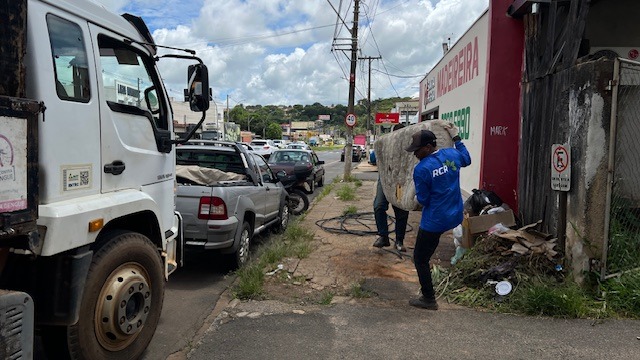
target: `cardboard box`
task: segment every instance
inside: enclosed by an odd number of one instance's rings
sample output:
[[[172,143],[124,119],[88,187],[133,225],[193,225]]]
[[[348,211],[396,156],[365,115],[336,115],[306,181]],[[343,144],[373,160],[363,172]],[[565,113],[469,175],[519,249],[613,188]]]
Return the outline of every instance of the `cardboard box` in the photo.
[[[510,227],[516,225],[514,215],[512,210],[508,210],[500,213],[465,218],[462,223],[463,232],[462,243],[462,247],[469,248],[472,246],[476,236],[487,231],[496,224],[501,223],[506,227]]]

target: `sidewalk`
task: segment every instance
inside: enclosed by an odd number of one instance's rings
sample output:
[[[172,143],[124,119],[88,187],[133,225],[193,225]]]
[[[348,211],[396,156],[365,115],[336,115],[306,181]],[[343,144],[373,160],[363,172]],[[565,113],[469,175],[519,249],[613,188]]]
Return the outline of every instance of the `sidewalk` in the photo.
[[[334,192],[313,204],[302,224],[315,232],[316,248],[308,258],[283,262],[292,279],[302,279],[289,284],[276,285],[268,281],[267,290],[273,300],[247,301],[232,300],[227,292],[220,300],[214,311],[215,319],[199,340],[195,338],[192,348],[184,349],[188,359],[363,359],[460,359],[479,358],[502,359],[556,359],[560,358],[601,359],[636,359],[640,346],[638,321],[621,321],[563,320],[488,313],[465,308],[439,301],[440,311],[431,311],[414,308],[408,305],[409,298],[416,296],[419,287],[411,256],[420,217],[420,212],[410,212],[409,225],[414,229],[406,235],[405,244],[409,249],[405,256],[372,247],[375,235],[362,236],[330,233],[315,225],[317,221],[340,216],[348,205],[355,205],[360,213],[373,212],[374,181],[363,181],[355,201],[347,202],[336,199]],[[443,236],[432,263],[447,267],[454,252],[452,237],[450,233]],[[330,305],[318,305],[307,300],[329,292],[335,294]],[[345,223],[345,228],[376,228],[372,219]],[[355,284],[375,295],[368,298],[350,297]],[[353,174],[376,170],[374,166],[365,163],[358,165]],[[170,359],[185,358],[177,354]],[[277,289],[268,287],[283,286]]]

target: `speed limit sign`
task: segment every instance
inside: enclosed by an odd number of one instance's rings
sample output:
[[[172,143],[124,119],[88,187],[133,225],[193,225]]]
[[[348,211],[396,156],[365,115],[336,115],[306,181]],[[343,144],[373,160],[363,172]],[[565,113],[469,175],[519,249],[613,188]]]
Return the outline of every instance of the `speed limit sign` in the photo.
[[[352,127],[356,125],[356,115],[352,113],[350,113],[346,115],[345,122],[347,126]]]

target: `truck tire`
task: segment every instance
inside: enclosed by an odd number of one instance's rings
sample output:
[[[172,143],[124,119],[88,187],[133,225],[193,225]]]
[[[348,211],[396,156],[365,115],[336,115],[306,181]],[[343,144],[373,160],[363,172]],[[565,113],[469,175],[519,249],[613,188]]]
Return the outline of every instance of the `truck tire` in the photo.
[[[231,265],[233,269],[236,269],[248,262],[252,231],[250,224],[246,221],[244,221],[240,234],[240,238],[237,250],[231,255]]]
[[[344,153],[342,156],[341,154],[340,161],[343,162],[345,161]]]
[[[80,306],[79,321],[75,324],[68,327],[59,327],[55,329],[66,331],[66,341],[69,359],[137,359],[143,354],[154,334],[162,311],[165,283],[162,261],[157,249],[146,236],[138,233],[120,231],[110,234],[111,239],[95,252],[87,277],[86,284]],[[66,354],[58,354],[53,358],[60,358]]]
[[[279,234],[283,234],[288,226],[290,218],[290,211],[289,207],[288,200],[281,205],[279,212],[279,221],[274,227],[274,231]]]

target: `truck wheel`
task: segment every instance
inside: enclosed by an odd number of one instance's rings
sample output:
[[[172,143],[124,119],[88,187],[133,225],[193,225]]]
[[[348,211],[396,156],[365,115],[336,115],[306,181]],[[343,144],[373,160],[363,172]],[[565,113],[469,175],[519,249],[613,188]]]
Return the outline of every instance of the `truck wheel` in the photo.
[[[159,320],[162,308],[165,284],[162,261],[157,249],[145,235],[131,232],[117,232],[95,253],[87,276],[86,284],[80,307],[79,322],[67,328],[67,341],[70,358],[75,359],[138,359],[145,350],[153,337]]]
[[[232,256],[231,260],[231,264],[234,269],[238,268],[244,264],[249,260],[249,254],[252,230],[250,225],[246,220],[242,226],[238,248],[235,253],[231,254]]]
[[[285,231],[288,226],[290,218],[290,211],[288,201],[284,202],[286,203],[283,203],[279,211],[279,222],[275,225],[274,230],[275,232],[280,234],[285,232]]]
[[[345,158],[344,155],[341,155],[340,160],[342,162],[344,162]]]

